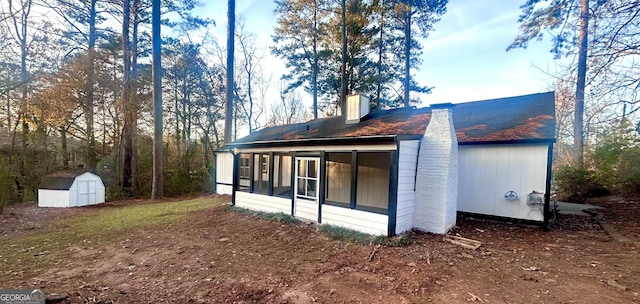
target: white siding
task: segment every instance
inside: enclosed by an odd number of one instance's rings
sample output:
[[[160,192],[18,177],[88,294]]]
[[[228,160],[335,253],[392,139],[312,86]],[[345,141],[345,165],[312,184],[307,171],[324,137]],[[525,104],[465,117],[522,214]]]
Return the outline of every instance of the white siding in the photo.
[[[216,152],[216,172],[217,194],[231,194],[232,187],[228,186],[233,184],[233,155],[229,152]]]
[[[218,184],[216,189],[216,193],[219,194],[226,194],[231,195],[233,187],[230,185],[226,185]]]
[[[388,231],[388,216],[386,215],[334,206],[328,205],[322,205],[322,224],[334,225],[373,235],[387,235]]]
[[[236,191],[235,202],[235,206],[252,210],[265,212],[276,213],[280,213],[291,214],[291,199],[286,198],[257,194],[239,191]]]
[[[315,201],[303,199],[298,199],[296,198],[294,206],[294,217],[313,221],[317,223],[318,217],[318,203]]]
[[[413,217],[415,194],[415,177],[419,144],[419,140],[413,140],[411,141],[401,141],[400,143],[398,155],[399,159],[398,174],[397,206],[396,221],[396,233],[399,234],[411,230],[413,226]]]
[[[94,174],[87,172],[76,177],[69,190],[69,206],[71,207],[91,205],[97,204],[105,202],[105,187],[100,177]]]
[[[69,207],[69,190],[60,190],[38,189],[38,207]]]
[[[543,221],[542,206],[527,206],[527,195],[533,191],[545,192],[548,145],[483,145],[459,146],[459,165],[458,211],[537,221]],[[507,191],[516,191],[519,200],[509,201],[504,196]]]

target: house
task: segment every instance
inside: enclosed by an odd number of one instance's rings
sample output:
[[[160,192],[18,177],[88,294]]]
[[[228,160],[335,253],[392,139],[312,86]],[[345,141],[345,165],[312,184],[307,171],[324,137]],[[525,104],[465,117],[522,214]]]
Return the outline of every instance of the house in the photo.
[[[346,116],[322,118],[299,124],[266,128],[255,132],[228,145],[217,156],[217,192],[231,194],[234,206],[269,212],[282,212],[301,219],[344,227],[371,234],[395,235],[412,229],[444,234],[456,224],[457,213],[478,215],[536,223],[546,226],[548,218],[552,155],[555,138],[555,98],[553,92],[456,104],[440,104],[425,108],[403,108],[369,112],[369,101],[365,96],[348,96]]]
[[[80,174],[76,173],[58,173],[47,176],[43,178],[38,190],[38,207],[74,207],[98,204],[105,202],[105,187],[100,177],[89,172]]]
[[[63,150],[62,138],[55,136],[48,135],[46,136],[36,136],[27,141],[27,153],[33,159],[38,159],[41,164],[43,160],[50,161],[52,166],[60,168],[68,167],[72,170],[77,170],[86,167],[87,162],[82,141],[74,138],[66,138],[66,148]],[[9,155],[14,155],[21,151],[23,143],[23,136],[21,132],[10,131],[9,127],[0,126],[0,160],[7,159]],[[19,158],[13,157],[15,163]],[[67,158],[65,161],[65,153]]]

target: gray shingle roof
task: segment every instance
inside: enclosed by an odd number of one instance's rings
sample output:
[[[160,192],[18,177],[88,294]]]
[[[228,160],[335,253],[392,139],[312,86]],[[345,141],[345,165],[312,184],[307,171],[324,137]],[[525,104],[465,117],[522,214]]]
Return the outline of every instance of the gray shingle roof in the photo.
[[[76,177],[83,173],[63,172],[59,172],[43,177],[38,189],[55,190],[69,190],[73,183]]]
[[[516,141],[541,140],[555,141],[555,98],[553,92],[543,93],[496,99],[455,104],[452,109],[453,120],[459,143],[507,142]],[[254,143],[259,143],[269,142],[275,144],[294,140],[298,141],[324,139],[338,139],[398,135],[423,136],[431,115],[431,108],[403,108],[371,112],[358,123],[354,124],[346,124],[344,117],[339,116],[335,117],[321,118],[304,123],[265,128],[254,132],[247,136],[237,140],[230,145],[248,146]]]

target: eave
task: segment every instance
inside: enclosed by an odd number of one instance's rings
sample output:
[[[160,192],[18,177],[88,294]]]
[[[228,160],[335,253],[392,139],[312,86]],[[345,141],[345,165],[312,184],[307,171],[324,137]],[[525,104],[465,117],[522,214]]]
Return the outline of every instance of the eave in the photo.
[[[276,147],[288,147],[311,146],[340,145],[356,145],[360,144],[364,145],[369,144],[392,143],[396,142],[400,140],[420,139],[422,136],[415,135],[409,136],[405,135],[401,136],[395,135],[380,135],[378,136],[348,137],[330,138],[288,139],[290,140],[261,141],[235,143],[226,144],[226,147],[230,149],[239,148],[253,148]]]

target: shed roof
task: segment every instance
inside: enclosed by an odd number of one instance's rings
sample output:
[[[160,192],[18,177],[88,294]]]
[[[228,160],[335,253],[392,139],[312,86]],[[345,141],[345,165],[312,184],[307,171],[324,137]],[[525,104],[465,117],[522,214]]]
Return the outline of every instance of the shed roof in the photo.
[[[452,110],[452,115],[458,141],[462,143],[483,143],[537,141],[555,141],[555,102],[554,91],[536,94],[455,104]],[[357,124],[346,124],[343,116],[322,118],[303,123],[265,128],[254,132],[243,138],[237,140],[230,146],[249,146],[260,143],[274,145],[279,143],[309,141],[324,139],[388,138],[398,136],[409,136],[422,137],[431,116],[431,107],[424,108],[405,108],[377,111],[368,114]]]
[[[71,187],[74,181],[78,176],[83,174],[85,172],[56,172],[43,177],[38,189],[55,190],[69,190]]]

